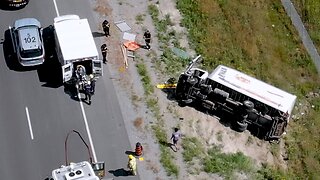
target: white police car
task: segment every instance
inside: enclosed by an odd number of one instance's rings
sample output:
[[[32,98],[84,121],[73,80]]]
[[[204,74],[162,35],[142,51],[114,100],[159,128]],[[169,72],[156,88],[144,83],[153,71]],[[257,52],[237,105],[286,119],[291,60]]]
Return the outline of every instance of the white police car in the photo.
[[[17,55],[18,60],[22,66],[32,66],[39,65],[43,64],[44,60],[44,56],[45,54],[42,36],[42,30],[40,22],[37,19],[33,18],[25,18],[17,20],[16,20],[13,27],[9,27],[11,34],[12,42],[13,40],[14,51]]]

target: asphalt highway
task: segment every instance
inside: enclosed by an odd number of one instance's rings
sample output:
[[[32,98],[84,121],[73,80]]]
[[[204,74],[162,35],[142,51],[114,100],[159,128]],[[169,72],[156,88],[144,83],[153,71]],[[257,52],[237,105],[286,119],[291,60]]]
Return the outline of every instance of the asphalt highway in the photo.
[[[109,71],[104,67],[104,77],[98,80],[96,84],[96,92],[92,99],[92,105],[88,105],[70,98],[63,86],[52,86],[45,83],[43,79],[53,79],[60,74],[56,66],[50,65],[43,67],[23,69],[17,67],[12,51],[8,30],[8,26],[13,24],[15,20],[26,17],[32,17],[38,19],[44,28],[53,23],[53,18],[60,14],[76,14],[89,20],[92,31],[97,31],[98,23],[94,19],[89,2],[85,0],[32,0],[25,8],[13,11],[5,10],[0,10],[0,36],[1,40],[0,57],[0,179],[13,180],[23,179],[28,180],[42,180],[49,176],[52,170],[56,169],[65,164],[65,148],[64,144],[68,133],[73,130],[78,131],[92,150],[93,161],[105,161],[107,178],[115,177],[108,170],[126,169],[127,158],[125,152],[131,149],[115,90],[110,79]],[[76,133],[69,135],[67,153],[69,162],[77,162],[90,159],[87,149]],[[97,48],[101,43],[96,38]],[[138,177],[132,177],[129,179],[138,179]]]

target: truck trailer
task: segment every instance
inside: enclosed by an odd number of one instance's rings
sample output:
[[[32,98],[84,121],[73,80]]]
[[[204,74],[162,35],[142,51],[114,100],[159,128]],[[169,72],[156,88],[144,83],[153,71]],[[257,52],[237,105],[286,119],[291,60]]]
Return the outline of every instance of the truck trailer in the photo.
[[[54,18],[55,48],[59,62],[61,63],[62,69],[62,79],[63,83],[78,82],[78,77],[76,71],[80,68],[85,68],[81,70],[87,75],[93,74],[95,78],[97,78],[103,75],[102,61],[99,58],[98,53],[90,27],[87,19],[82,19],[77,15],[65,15]]]
[[[176,98],[179,102],[188,105],[195,105],[205,109],[213,114],[216,112],[222,112],[227,115],[228,119],[237,131],[242,132],[250,128],[257,132],[257,136],[269,141],[274,140],[279,140],[284,133],[290,118],[296,100],[296,96],[282,90],[248,75],[229,67],[222,65],[217,66],[210,74],[206,71],[192,66],[201,58],[199,56],[192,61],[186,71],[179,76],[175,92]]]

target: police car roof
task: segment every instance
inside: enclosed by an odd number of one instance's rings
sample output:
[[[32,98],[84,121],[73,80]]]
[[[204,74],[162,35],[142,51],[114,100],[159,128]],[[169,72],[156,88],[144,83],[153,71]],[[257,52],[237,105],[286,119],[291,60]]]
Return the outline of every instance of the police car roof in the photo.
[[[21,48],[24,50],[29,50],[41,48],[41,43],[39,35],[39,32],[37,27],[33,26],[34,27],[26,27],[22,28],[19,30],[18,30],[20,45],[21,43]]]

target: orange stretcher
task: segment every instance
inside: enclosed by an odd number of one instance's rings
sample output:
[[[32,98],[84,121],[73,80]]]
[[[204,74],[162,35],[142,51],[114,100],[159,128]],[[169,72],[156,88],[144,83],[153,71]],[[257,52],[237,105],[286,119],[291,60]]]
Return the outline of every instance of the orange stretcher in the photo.
[[[133,41],[127,41],[122,44],[127,48],[127,50],[131,51],[135,51],[141,47],[139,44]]]

